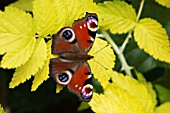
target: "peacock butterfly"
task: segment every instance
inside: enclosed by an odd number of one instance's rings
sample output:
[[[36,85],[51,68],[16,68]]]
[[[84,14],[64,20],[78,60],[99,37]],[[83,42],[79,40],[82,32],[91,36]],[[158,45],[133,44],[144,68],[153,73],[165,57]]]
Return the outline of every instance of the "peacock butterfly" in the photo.
[[[75,20],[72,25],[72,27],[65,27],[61,29],[58,33],[53,35],[52,44],[52,54],[56,54],[60,57],[54,58],[50,60],[50,76],[52,76],[57,83],[61,85],[67,85],[69,90],[70,91],[77,95],[81,101],[85,101],[88,102],[91,100],[93,92],[92,93],[93,88],[92,81],[92,75],[89,64],[86,61],[94,57],[87,54],[91,48],[93,44],[96,35],[98,24],[98,18],[96,14],[94,13],[86,13],[86,16],[81,19]]]

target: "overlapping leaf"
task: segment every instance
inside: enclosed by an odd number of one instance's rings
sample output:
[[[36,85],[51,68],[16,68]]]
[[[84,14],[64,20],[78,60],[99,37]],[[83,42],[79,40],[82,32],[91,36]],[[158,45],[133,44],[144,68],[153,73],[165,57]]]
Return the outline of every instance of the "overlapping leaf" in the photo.
[[[31,91],[35,91],[38,87],[40,85],[44,82],[43,81],[47,80],[49,77],[49,67],[51,52],[51,47],[52,41],[50,41],[52,40],[48,41],[47,46],[44,46],[48,48],[46,48],[47,50],[47,58],[43,67],[35,74],[32,86]]]
[[[113,52],[113,50],[112,50],[110,45],[108,46],[107,47],[107,42],[101,39],[97,38],[96,38],[93,46],[90,52],[88,53],[93,56],[94,56],[94,59],[92,59],[88,61],[90,65],[92,72],[93,73],[95,78],[98,79],[98,80],[104,88],[107,86],[108,82],[109,78],[110,79],[112,71],[112,69],[114,66],[115,56]]]
[[[136,27],[135,26],[134,33],[134,37],[139,47],[152,56],[156,59],[170,63],[170,57],[166,57],[169,56],[170,56],[170,45],[167,34],[166,33],[165,29],[163,29],[161,25],[156,21],[152,19],[148,18],[146,18],[141,20],[140,20]]]
[[[124,76],[115,72],[114,72],[112,76],[112,79],[113,83],[109,83],[107,87],[104,90],[104,94],[100,94],[100,95],[95,93],[90,103],[89,103],[92,108],[92,110],[96,112],[97,113],[112,113],[110,112],[119,113],[154,113],[154,104],[152,104],[152,100],[151,96],[148,92],[147,88],[136,80],[128,76]]]
[[[38,39],[35,46],[35,50],[34,50],[33,54],[29,60],[30,61],[28,61],[22,66],[16,69],[11,82],[10,83],[10,88],[15,88],[13,87],[20,85],[18,84],[22,83],[31,78],[31,76],[36,74],[40,68],[42,68],[43,65],[45,60],[46,60],[47,56],[47,49],[46,44],[44,40],[45,39]]]
[[[163,6],[167,6],[165,7],[170,8],[170,0],[154,0]]]
[[[162,104],[156,108],[155,113],[170,113],[170,102],[165,102],[167,103]]]
[[[32,4],[33,0],[19,0],[11,4],[9,5],[15,7],[28,11],[32,11]]]
[[[145,112],[146,113],[153,113],[154,111],[155,103],[153,103],[152,96],[148,91],[147,87],[136,80],[131,78],[128,76],[124,76],[121,74],[117,74],[119,73],[114,72],[112,76],[112,79],[113,83],[114,83],[119,86],[123,89],[125,90],[131,95],[135,98],[137,98],[141,105],[142,105],[143,109]]]
[[[66,20],[65,16],[64,18],[65,13],[63,9],[62,1],[61,4],[60,1],[61,0],[57,0],[59,4],[55,4],[54,0],[35,0],[33,3],[33,10],[34,18],[36,26],[36,32],[41,36],[46,37],[47,35],[56,33],[62,26],[63,28],[64,22],[64,20]]]
[[[105,90],[104,94],[99,94],[101,95],[94,93],[92,100],[89,103],[89,104],[92,108],[93,111],[97,113],[145,113],[143,109],[141,104],[140,103],[137,98],[136,98],[127,91],[118,86],[114,84],[109,84]]]
[[[140,82],[145,85],[146,89],[147,87],[148,92],[151,96],[153,105],[154,105],[154,108],[157,104],[157,96],[155,90],[154,91],[153,86],[151,82],[147,82],[143,75],[141,73],[137,72],[136,73],[137,77],[139,82]]]
[[[132,7],[132,6],[127,4],[127,3],[120,1],[116,1],[112,2],[109,1],[102,3],[98,5],[100,16],[101,17],[100,20],[100,25],[103,29],[108,30],[109,28],[111,32],[114,33],[126,33],[134,28],[136,24],[136,15],[135,11]]]
[[[16,68],[20,66],[25,63],[29,59],[32,54],[35,44],[36,40],[34,37],[35,32],[34,27],[33,21],[31,15],[23,11],[16,8],[8,7],[7,7],[3,13],[0,13],[0,54],[2,54],[6,53],[3,57],[1,63],[1,67],[6,68]]]

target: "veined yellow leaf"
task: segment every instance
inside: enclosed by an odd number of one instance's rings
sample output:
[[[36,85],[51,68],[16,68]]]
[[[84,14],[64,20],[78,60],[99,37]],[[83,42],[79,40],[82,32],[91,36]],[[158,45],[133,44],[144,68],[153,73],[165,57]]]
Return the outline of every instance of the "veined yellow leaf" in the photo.
[[[61,4],[56,5],[54,1],[55,0],[35,0],[33,3],[33,10],[34,18],[36,26],[36,32],[41,36],[45,37],[50,34],[53,34],[60,30],[61,26],[62,28],[64,24],[64,20],[65,20],[67,19],[63,16],[65,15],[64,8],[62,4],[62,1],[61,3],[59,2],[60,0],[57,1]]]
[[[24,65],[16,69],[11,82],[10,81],[10,86],[8,87],[13,88],[15,88],[13,87],[20,85],[18,84],[23,83],[27,80],[31,78],[31,76],[36,74],[40,68],[42,68],[43,65],[45,60],[46,60],[47,56],[47,49],[46,44],[44,40],[45,39],[40,38],[42,39],[37,39],[36,46],[35,44],[35,49],[32,56],[31,57]]]
[[[94,73],[94,78],[98,79],[98,80],[101,84],[103,87],[104,88],[106,87],[109,82],[107,81],[110,79],[112,72],[112,68],[114,68],[115,55],[114,54],[113,50],[112,50],[110,45],[108,46],[107,46],[107,42],[101,39],[97,38],[96,38],[93,46],[90,52],[88,53],[93,56],[94,56],[94,59],[92,59],[88,61],[90,65],[93,75]],[[98,50],[103,49],[100,51]],[[106,45],[107,47],[105,47]],[[106,48],[103,48],[104,47]]]
[[[89,103],[89,104],[92,108],[93,111],[97,113],[145,113],[145,112],[137,98],[136,98],[127,91],[117,85],[112,83],[111,85],[109,82],[109,84],[106,89],[105,88],[104,94],[99,94],[101,95],[94,93],[92,100]],[[131,90],[133,90],[132,88]]]
[[[165,7],[170,8],[170,0],[154,0],[163,6],[167,6]]]
[[[74,21],[75,20],[76,20],[84,16],[86,12],[96,13],[97,12],[97,8],[95,3],[93,3],[93,0],[55,0],[56,5],[57,3],[57,8],[59,12],[64,12],[64,16],[63,13],[59,16],[63,16],[60,18],[65,21],[65,26],[71,26]],[[63,6],[63,8],[58,8],[58,6]]]
[[[32,18],[30,14],[26,13],[23,11],[16,8],[11,7],[7,7],[3,13],[0,13],[0,54],[2,54],[6,53],[2,59],[1,66],[1,67],[6,68],[16,68],[20,66],[25,63],[29,59],[32,54],[36,40],[34,36],[35,34],[34,26]]]
[[[161,24],[154,20],[149,18],[145,18],[145,19],[140,20],[138,24],[136,26],[134,30],[134,38],[136,41],[139,47],[152,56],[156,59],[170,63],[170,57],[167,56],[170,56],[170,44],[168,38],[168,37],[164,28],[162,28]]]
[[[35,91],[38,87],[40,85],[44,82],[43,81],[47,80],[49,77],[49,67],[51,52],[51,47],[52,41],[50,41],[52,40],[48,41],[47,46],[47,58],[43,67],[35,74],[32,86],[31,91]]]
[[[136,74],[139,82],[143,84],[144,84],[147,89],[149,94],[150,94],[152,98],[152,102],[154,106],[154,108],[157,104],[157,96],[155,90],[154,91],[153,86],[151,82],[147,82],[143,75],[140,73],[136,71]]]
[[[92,13],[96,13],[99,17],[99,13],[98,8],[96,4],[97,3],[93,3],[93,0],[79,0],[81,4],[81,6],[83,10],[84,14],[86,12]]]
[[[108,30],[109,28],[111,32],[114,33],[126,33],[134,28],[136,24],[136,15],[135,11],[132,6],[127,4],[127,3],[120,1],[116,1],[112,2],[110,1],[106,1],[106,2],[98,4],[99,11],[100,15],[99,22],[100,20],[100,25],[103,29]]]
[[[62,4],[64,8],[65,9],[59,9],[57,10],[64,11],[66,12],[64,16],[64,19],[66,23],[64,24],[67,26],[71,26],[75,19],[77,19],[83,16],[83,7],[82,9],[80,0],[60,0],[62,1],[54,0],[58,3],[59,1],[61,5]]]
[[[56,87],[56,93],[58,93],[65,87],[59,84],[57,84]]]
[[[15,7],[28,11],[32,11],[32,4],[33,0],[19,0],[11,4],[9,5]]]
[[[2,108],[0,104],[0,113],[5,113],[3,107]]]
[[[138,100],[142,106],[144,111],[146,112],[144,113],[154,113],[155,102],[154,104],[152,98],[151,96],[152,96],[148,91],[147,87],[136,80],[132,78],[128,77],[130,76],[125,76],[121,74],[116,73],[118,72],[113,72],[112,79],[113,83],[117,85],[128,92],[131,95],[135,98],[138,99]]]
[[[155,113],[170,113],[170,102],[166,102],[162,104],[156,108]]]

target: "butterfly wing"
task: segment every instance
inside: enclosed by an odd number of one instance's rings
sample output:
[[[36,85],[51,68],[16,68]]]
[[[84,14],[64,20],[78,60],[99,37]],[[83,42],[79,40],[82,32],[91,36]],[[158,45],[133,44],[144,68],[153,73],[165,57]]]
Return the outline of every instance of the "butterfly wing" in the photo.
[[[95,38],[98,24],[98,19],[96,14],[91,13],[87,13],[85,17],[81,19],[74,21],[72,28],[68,27],[62,28],[57,34],[53,35],[52,52],[53,54],[57,54],[62,55],[60,54],[68,52],[66,53],[72,52],[70,53],[88,52],[92,46]]]
[[[68,89],[79,97],[79,99],[83,101],[87,101],[87,102],[91,100],[92,96],[92,88],[93,90],[92,81],[92,76],[90,68],[87,62],[78,62],[62,59],[60,58],[50,59],[50,74],[54,79],[55,81],[61,85],[68,85]]]
[[[84,18],[74,21],[73,26],[72,26],[75,33],[76,38],[77,38],[78,45],[82,52],[83,51],[87,53],[91,48],[94,42],[96,35],[98,24],[98,18],[96,14],[92,13],[86,13],[86,16]]]

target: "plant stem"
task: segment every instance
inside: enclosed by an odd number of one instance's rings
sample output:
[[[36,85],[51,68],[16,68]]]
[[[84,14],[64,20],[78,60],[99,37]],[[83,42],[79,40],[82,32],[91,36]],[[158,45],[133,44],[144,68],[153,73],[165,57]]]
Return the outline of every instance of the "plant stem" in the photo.
[[[132,31],[130,31],[127,36],[125,40],[120,48],[121,52],[123,53],[124,50],[130,38],[132,38]]]
[[[122,65],[122,67],[125,71],[125,72],[128,76],[133,77],[131,72],[131,68],[127,63],[122,51],[111,38],[107,32],[103,30],[102,31],[103,35],[104,33],[105,38],[111,45],[114,49],[119,58]]]
[[[140,6],[136,20],[138,22],[141,15],[144,4],[145,0],[141,0]]]

